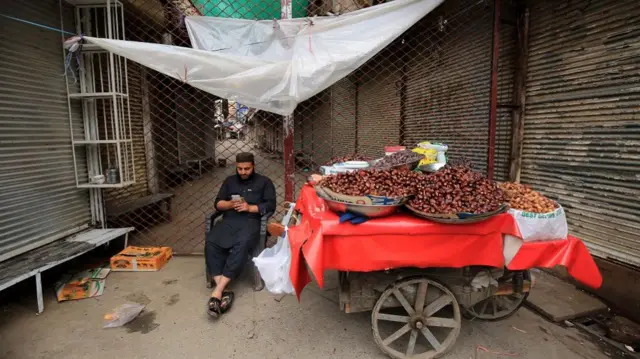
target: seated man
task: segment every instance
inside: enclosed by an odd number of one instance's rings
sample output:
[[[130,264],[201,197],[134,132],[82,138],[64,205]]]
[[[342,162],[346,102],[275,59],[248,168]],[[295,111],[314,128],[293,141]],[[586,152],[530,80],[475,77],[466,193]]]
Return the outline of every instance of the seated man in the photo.
[[[239,153],[236,157],[236,174],[225,179],[215,200],[215,206],[217,210],[223,212],[223,218],[212,229],[206,239],[206,268],[216,285],[208,302],[208,311],[210,315],[217,317],[229,309],[233,300],[233,292],[225,290],[231,280],[236,279],[241,272],[251,251],[256,244],[260,236],[261,217],[266,213],[275,211],[276,205],[276,194],[274,185],[270,179],[254,172],[254,156],[250,153]]]

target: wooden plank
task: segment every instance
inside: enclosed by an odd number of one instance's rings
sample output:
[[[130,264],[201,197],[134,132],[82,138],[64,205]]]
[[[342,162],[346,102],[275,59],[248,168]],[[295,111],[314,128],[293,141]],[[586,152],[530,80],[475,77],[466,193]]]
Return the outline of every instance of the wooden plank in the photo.
[[[527,305],[549,319],[555,322],[562,322],[562,321],[607,311],[607,306],[599,300],[578,289],[573,285],[558,278],[544,272],[534,272],[535,284],[531,290],[526,302]]]
[[[46,270],[77,257],[99,246],[128,233],[135,228],[118,228],[116,229],[98,229],[90,230],[64,240],[57,241],[15,257],[0,263],[0,291],[19,282]]]

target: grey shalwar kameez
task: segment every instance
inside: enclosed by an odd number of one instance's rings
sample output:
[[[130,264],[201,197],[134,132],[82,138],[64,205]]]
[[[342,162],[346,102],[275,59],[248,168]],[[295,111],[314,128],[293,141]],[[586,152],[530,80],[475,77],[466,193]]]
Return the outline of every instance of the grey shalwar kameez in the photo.
[[[252,249],[256,245],[260,235],[260,223],[262,215],[274,211],[276,206],[276,197],[275,188],[270,178],[254,173],[248,179],[244,180],[237,174],[229,177],[223,183],[215,200],[215,206],[220,200],[230,201],[232,195],[238,195],[244,198],[249,205],[258,205],[259,213],[238,212],[232,209],[225,211],[222,220],[217,223],[209,233],[206,239],[206,262],[207,270],[212,277],[223,275],[228,278],[233,279],[237,278],[241,272]]]

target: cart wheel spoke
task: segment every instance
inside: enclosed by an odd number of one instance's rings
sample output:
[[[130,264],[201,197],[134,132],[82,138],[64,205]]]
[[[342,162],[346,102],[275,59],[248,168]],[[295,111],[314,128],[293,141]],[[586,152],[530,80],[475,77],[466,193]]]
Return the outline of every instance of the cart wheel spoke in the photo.
[[[418,288],[416,296],[415,309],[416,312],[420,313],[423,311],[426,298],[426,297],[428,286],[427,282],[420,282]]]
[[[406,352],[406,356],[412,356],[414,352],[416,342],[418,335],[418,331],[415,329],[411,331],[411,335],[410,338]]]
[[[410,324],[406,324],[398,330],[385,339],[383,342],[384,345],[388,345],[392,343],[398,339],[406,333],[411,330]]]
[[[424,311],[424,315],[428,317],[436,313],[443,308],[449,304],[452,303],[452,297],[446,294],[443,294],[427,306],[425,310]]]
[[[433,348],[437,351],[439,351],[441,346],[440,342],[437,340],[433,334],[428,328],[425,327],[421,329],[421,332]]]
[[[482,315],[486,314],[488,305],[489,303],[489,299],[488,299],[484,301],[481,308],[479,312],[480,315]]]
[[[492,297],[490,298],[492,306],[493,314],[496,315],[498,314],[498,310],[497,301],[496,297]]]
[[[409,315],[413,315],[415,312],[414,310],[404,296],[399,290],[398,288],[393,288],[393,293],[394,295],[404,308],[407,312]]]
[[[380,320],[396,322],[404,323],[408,323],[410,319],[410,317],[408,316],[404,316],[380,313],[376,317]]]
[[[459,323],[454,320],[455,319],[445,318],[434,317],[430,317],[426,319],[426,326],[431,327],[439,327],[452,328],[456,328],[460,327]]]

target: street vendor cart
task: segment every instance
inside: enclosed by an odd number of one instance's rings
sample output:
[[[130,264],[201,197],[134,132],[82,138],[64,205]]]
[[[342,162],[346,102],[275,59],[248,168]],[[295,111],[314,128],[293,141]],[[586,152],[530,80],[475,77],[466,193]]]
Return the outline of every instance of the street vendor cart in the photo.
[[[536,267],[550,268],[559,265],[565,266],[573,277],[590,287],[598,288],[603,279],[582,241],[572,237],[556,241],[517,243],[516,248],[505,239],[518,240],[520,233],[514,219],[507,213],[498,214],[481,222],[461,225],[436,223],[418,218],[408,213],[400,213],[359,224],[341,223],[337,214],[329,210],[324,200],[318,196],[312,186],[305,185],[296,204],[297,224],[288,228],[288,238],[292,252],[290,275],[297,298],[313,276],[321,288],[324,284],[324,270],[339,270],[339,307],[347,313],[370,311],[373,337],[380,349],[392,358],[435,358],[443,355],[453,346],[459,334],[463,316],[480,320],[499,320],[514,314],[525,300],[533,285],[534,279],[529,270]]]

